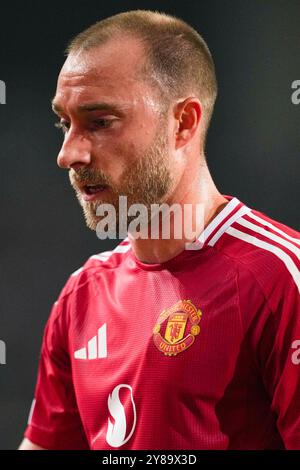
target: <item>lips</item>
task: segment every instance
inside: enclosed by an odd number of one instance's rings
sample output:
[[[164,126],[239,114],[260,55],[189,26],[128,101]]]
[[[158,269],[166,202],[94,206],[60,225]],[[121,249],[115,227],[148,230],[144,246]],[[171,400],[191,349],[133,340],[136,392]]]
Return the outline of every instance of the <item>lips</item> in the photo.
[[[86,185],[82,186],[81,190],[83,199],[86,201],[91,201],[97,198],[98,195],[101,194],[109,188],[109,186],[105,184],[98,184],[96,185]]]
[[[103,185],[99,184],[100,185],[88,185],[84,186],[84,190],[86,193],[87,194],[95,194],[102,191],[108,187],[107,185]]]

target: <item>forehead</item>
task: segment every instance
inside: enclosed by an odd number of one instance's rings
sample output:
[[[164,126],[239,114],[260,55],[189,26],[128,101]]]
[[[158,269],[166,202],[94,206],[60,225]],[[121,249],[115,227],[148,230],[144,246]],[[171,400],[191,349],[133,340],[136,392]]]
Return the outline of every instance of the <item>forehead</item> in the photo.
[[[59,75],[56,94],[54,101],[58,104],[70,100],[79,104],[83,101],[96,98],[105,98],[127,100],[136,100],[139,95],[144,95],[146,84],[138,76],[139,67],[143,64],[145,60],[143,47],[137,39],[129,38],[122,40],[110,40],[106,43],[102,45],[86,51],[73,52],[69,55],[64,64]]]

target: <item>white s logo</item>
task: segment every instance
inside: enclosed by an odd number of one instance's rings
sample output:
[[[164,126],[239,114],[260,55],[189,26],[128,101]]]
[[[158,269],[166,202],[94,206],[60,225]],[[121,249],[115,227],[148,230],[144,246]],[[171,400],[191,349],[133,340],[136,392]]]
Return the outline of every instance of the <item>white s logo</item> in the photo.
[[[125,384],[121,384],[116,386],[111,394],[108,398],[108,406],[110,414],[114,418],[115,422],[114,425],[108,417],[108,427],[106,436],[106,440],[109,445],[113,447],[119,447],[125,444],[131,437],[134,431],[136,424],[136,409],[133,397],[132,389],[130,385]],[[129,389],[133,414],[133,422],[131,430],[126,438],[127,425],[125,410],[120,400],[119,396],[119,392],[121,388],[125,388]]]

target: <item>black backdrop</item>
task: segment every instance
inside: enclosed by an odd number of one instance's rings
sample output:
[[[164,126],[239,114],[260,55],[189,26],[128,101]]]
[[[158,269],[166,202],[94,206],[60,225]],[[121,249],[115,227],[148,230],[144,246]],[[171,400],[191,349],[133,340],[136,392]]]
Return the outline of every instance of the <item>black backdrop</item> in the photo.
[[[7,83],[6,105],[0,105],[0,184],[1,194],[0,339],[5,341],[7,349],[6,365],[0,365],[0,449],[15,449],[21,440],[33,394],[43,329],[51,306],[69,274],[79,267],[89,255],[108,249],[112,244],[98,240],[93,232],[86,229],[80,209],[68,184],[67,173],[56,168],[56,156],[61,138],[53,126],[55,119],[50,110],[50,100],[54,94],[57,75],[63,62],[63,51],[69,38],[96,21],[118,12],[133,9],[157,9],[180,16],[194,26],[205,38],[215,59],[219,85],[219,95],[206,149],[209,165],[218,188],[225,194],[235,195],[242,201],[299,230],[299,164],[300,146],[299,137],[300,107],[291,102],[291,83],[300,78],[300,1],[221,0],[172,2],[142,1],[111,1],[91,0],[79,3],[67,0],[46,2],[25,0],[0,3],[0,79]]]

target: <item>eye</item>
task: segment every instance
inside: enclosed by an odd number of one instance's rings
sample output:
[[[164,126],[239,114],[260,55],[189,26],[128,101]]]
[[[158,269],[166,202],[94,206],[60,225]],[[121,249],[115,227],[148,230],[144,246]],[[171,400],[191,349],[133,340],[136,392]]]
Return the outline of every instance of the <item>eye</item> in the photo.
[[[102,129],[104,129],[109,127],[112,125],[113,119],[108,119],[100,118],[102,119],[97,119],[92,121],[91,126],[93,130]]]
[[[91,130],[105,129],[110,127],[115,119],[106,119],[102,118],[100,119],[92,120],[89,126]],[[55,127],[59,129],[61,129],[64,134],[67,133],[70,127],[70,123],[69,122],[65,120],[61,120],[61,121],[55,123]]]

